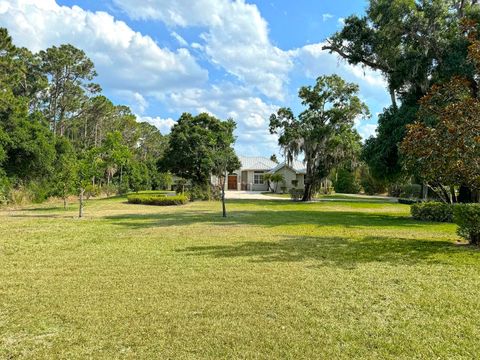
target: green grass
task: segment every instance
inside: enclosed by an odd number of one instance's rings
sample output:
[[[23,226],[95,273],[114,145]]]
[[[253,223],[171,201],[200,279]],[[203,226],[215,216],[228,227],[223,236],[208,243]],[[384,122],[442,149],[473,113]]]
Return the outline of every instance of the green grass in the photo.
[[[0,212],[0,359],[243,359],[458,358],[473,359],[480,353],[480,275],[480,250],[456,244],[455,225],[417,222],[409,218],[409,206],[377,202],[324,202],[307,204],[275,201],[228,201],[228,219],[220,217],[220,204],[199,202],[179,207],[157,207],[126,204],[124,198],[87,202],[85,219],[78,221],[74,205],[66,212],[53,205]]]

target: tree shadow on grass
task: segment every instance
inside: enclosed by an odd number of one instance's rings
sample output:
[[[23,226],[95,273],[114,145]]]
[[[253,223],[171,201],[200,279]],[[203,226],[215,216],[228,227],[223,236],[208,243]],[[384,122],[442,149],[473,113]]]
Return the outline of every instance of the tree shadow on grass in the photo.
[[[388,215],[377,213],[369,213],[358,211],[322,211],[292,210],[288,210],[260,211],[251,210],[237,211],[230,211],[228,218],[222,218],[220,214],[207,211],[191,211],[160,213],[140,214],[127,214],[107,216],[104,219],[111,220],[113,224],[130,228],[140,228],[182,226],[203,223],[218,226],[246,225],[255,226],[272,227],[293,225],[304,226],[312,225],[317,226],[338,226],[347,228],[362,227],[375,227],[379,228],[398,227],[424,227],[426,223],[416,221],[409,217],[403,216]]]
[[[480,265],[480,252],[472,248],[456,246],[449,242],[413,239],[382,237],[365,237],[361,239],[348,239],[340,237],[294,237],[290,236],[274,242],[255,241],[223,246],[199,246],[176,250],[190,256],[208,256],[216,258],[247,258],[251,262],[294,262],[313,261],[317,262],[313,267],[338,267],[346,269],[354,269],[360,264],[377,262],[395,265],[435,264],[452,263],[458,256],[462,256],[462,263],[465,263],[465,256],[469,256],[472,264]]]

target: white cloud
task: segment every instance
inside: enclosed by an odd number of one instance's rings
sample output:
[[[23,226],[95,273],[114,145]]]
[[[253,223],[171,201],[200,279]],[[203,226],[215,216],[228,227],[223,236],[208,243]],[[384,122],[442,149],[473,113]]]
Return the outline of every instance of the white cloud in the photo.
[[[173,93],[164,101],[171,106],[173,111],[187,111],[195,113],[207,112],[221,119],[233,118],[237,124],[237,129],[235,133],[237,137],[236,149],[239,154],[246,155],[265,154],[278,152],[277,137],[268,133],[269,116],[276,111],[280,107],[274,104],[267,103],[260,98],[252,95],[249,89],[237,86],[231,83],[223,83],[218,85],[214,85],[208,88],[189,89],[182,91]]]
[[[376,131],[378,126],[375,124],[359,124],[357,127],[357,131],[358,131],[363,140],[365,140],[372,136],[376,134]]]
[[[288,73],[292,67],[292,63],[288,53],[271,44],[268,35],[268,27],[266,22],[262,17],[256,5],[248,4],[243,0],[234,1],[226,0],[198,0],[194,1],[168,0],[148,0],[140,3],[136,0],[113,0],[116,4],[134,19],[159,20],[172,27],[178,26],[183,27],[199,26],[207,29],[201,36],[204,43],[201,47],[212,63],[221,67],[245,83],[258,89],[265,95],[274,99],[283,99],[285,95],[285,86],[288,81]]]
[[[173,118],[168,118],[164,119],[159,117],[139,116],[137,114],[137,121],[140,122],[147,122],[155,126],[159,129],[162,134],[166,134],[170,133],[171,129],[175,124],[177,122],[172,119]]]
[[[337,20],[338,27],[339,26],[344,26],[345,24],[345,18],[341,17]]]
[[[289,52],[296,61],[296,70],[301,72],[308,78],[314,79],[322,75],[338,74],[346,80],[352,82],[359,84],[362,96],[369,102],[372,101],[382,107],[389,104],[390,99],[386,91],[387,83],[381,73],[359,66],[350,65],[344,61],[340,60],[338,56],[321,49],[326,43],[318,43],[307,45],[298,49]]]
[[[174,31],[173,30],[170,34],[181,46],[188,47],[188,43],[184,38]]]
[[[324,22],[325,22],[334,17],[332,14],[328,13],[326,13],[322,14],[323,23]]]
[[[77,6],[70,7],[60,6],[53,0],[0,0],[0,23],[9,30],[16,44],[36,51],[55,45],[70,43],[84,50],[95,63],[101,84],[115,91],[127,91],[145,96],[150,92],[157,92],[166,89],[177,89],[187,86],[199,86],[208,80],[208,72],[200,67],[187,49],[180,49],[175,52],[158,46],[153,39],[136,32],[123,22],[115,20],[112,16],[104,12],[92,12],[84,10]]]

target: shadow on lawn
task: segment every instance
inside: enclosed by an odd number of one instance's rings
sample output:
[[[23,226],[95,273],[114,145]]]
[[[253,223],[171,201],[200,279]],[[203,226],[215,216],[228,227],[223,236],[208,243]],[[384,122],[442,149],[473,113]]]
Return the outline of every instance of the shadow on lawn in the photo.
[[[422,223],[405,216],[386,215],[384,214],[349,211],[337,211],[279,210],[273,209],[269,211],[262,210],[258,211],[254,210],[231,211],[225,220],[220,214],[207,211],[191,211],[160,213],[140,214],[125,214],[108,216],[104,217],[117,225],[133,228],[166,227],[173,226],[185,226],[200,223],[206,223],[217,226],[248,225],[270,227],[289,225],[339,226],[347,228],[354,227],[375,227],[379,228],[392,227],[423,227],[427,223]]]
[[[269,242],[255,241],[226,246],[204,246],[190,247],[177,251],[192,256],[208,256],[216,258],[248,257],[250,262],[285,262],[318,261],[313,267],[332,266],[351,269],[363,263],[380,262],[394,264],[414,265],[419,262],[426,264],[443,263],[451,263],[456,259],[455,255],[461,255],[464,262],[466,253],[473,256],[472,261],[477,264],[480,257],[480,253],[471,248],[456,246],[449,242],[432,241],[415,239],[407,239],[384,237],[366,237],[362,239],[352,240],[340,237],[288,237],[276,242]]]

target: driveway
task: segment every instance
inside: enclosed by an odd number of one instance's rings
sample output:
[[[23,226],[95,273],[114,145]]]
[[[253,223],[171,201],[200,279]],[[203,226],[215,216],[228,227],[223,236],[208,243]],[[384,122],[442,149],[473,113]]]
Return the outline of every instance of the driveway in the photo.
[[[291,200],[288,198],[277,197],[275,196],[263,195],[262,192],[252,191],[226,191],[225,195],[226,199],[234,199],[255,200]]]

